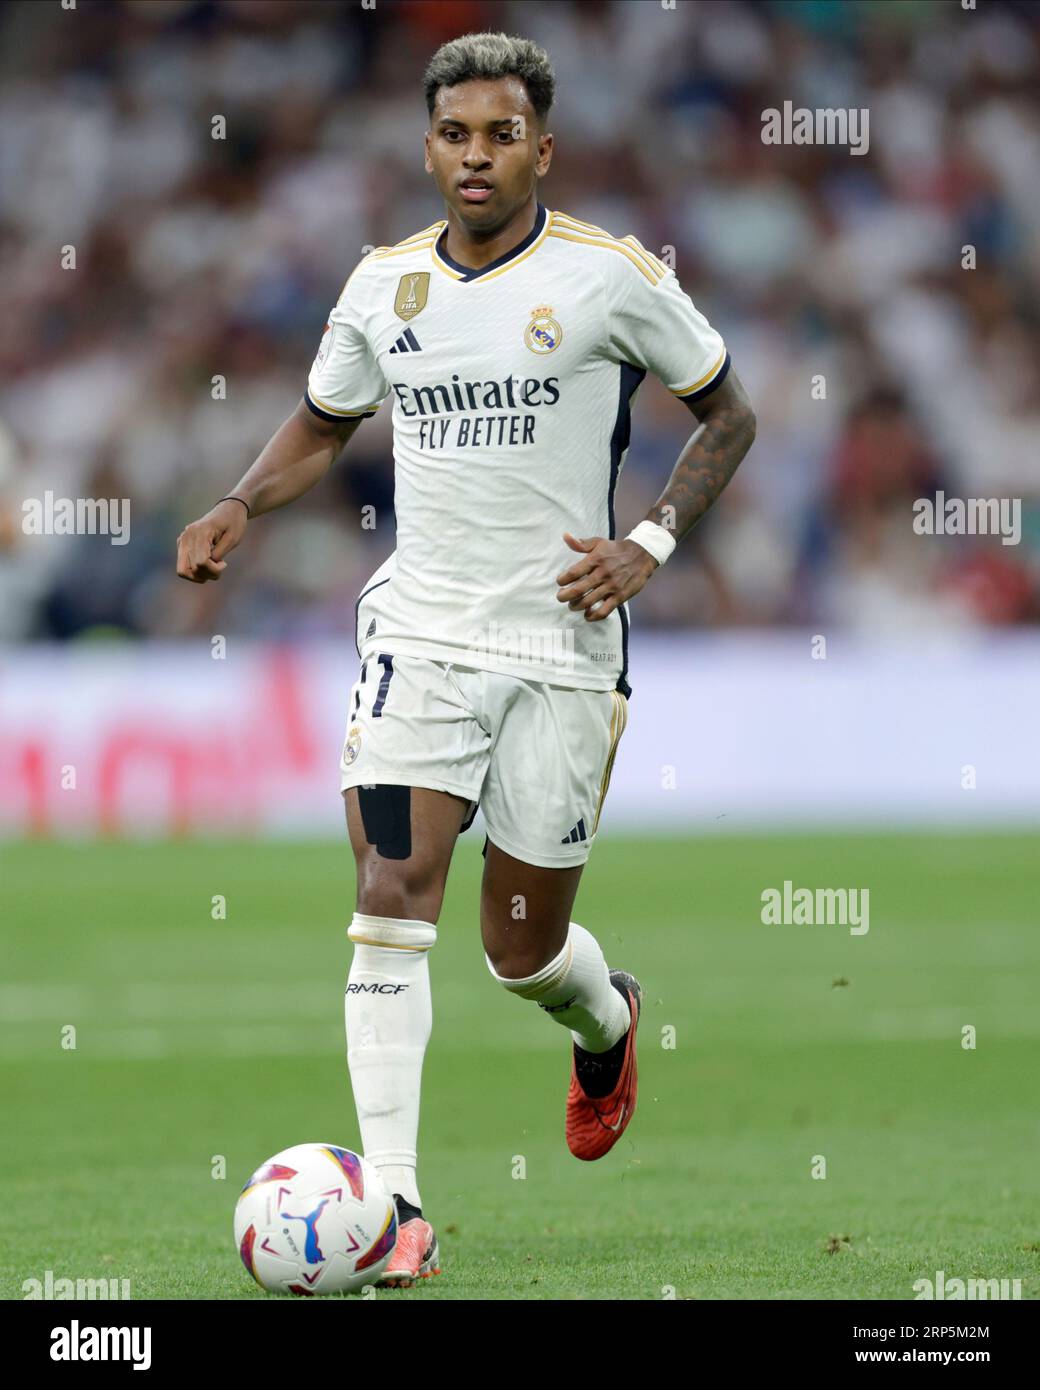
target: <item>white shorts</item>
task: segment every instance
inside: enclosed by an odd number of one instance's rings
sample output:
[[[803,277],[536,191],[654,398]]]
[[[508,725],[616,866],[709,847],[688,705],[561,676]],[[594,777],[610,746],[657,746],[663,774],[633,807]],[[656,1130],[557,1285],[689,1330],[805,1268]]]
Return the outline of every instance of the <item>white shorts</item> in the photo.
[[[627,722],[627,700],[620,692],[575,689],[421,657],[381,653],[366,660],[351,692],[347,732],[341,761],[342,787],[401,785],[447,791],[472,803],[462,829],[466,829],[480,803],[491,842],[516,859],[544,867],[569,867],[586,862],[596,833],[619,739]]]

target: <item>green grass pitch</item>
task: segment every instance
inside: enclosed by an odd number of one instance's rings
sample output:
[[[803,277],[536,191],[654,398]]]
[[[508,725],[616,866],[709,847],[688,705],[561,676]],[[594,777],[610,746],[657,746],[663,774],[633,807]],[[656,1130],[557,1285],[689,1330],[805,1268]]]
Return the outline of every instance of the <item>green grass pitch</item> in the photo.
[[[441,1238],[443,1273],[410,1291],[379,1291],[385,1299],[910,1299],[918,1277],[1021,1278],[1023,1299],[1040,1296],[1040,1213],[1036,1207],[1040,1015],[1038,1008],[1040,857],[1026,834],[602,839],[588,866],[574,917],[598,936],[610,964],[633,970],[645,984],[638,1115],[612,1153],[592,1165],[571,1158],[562,1134],[570,1037],[534,1006],[503,993],[485,967],[476,915],[481,843],[473,831],[460,841],[431,964],[435,1025],[425,1064],[419,1175],[425,1208]],[[5,966],[0,987],[6,1218],[0,1294],[17,1299],[27,1278],[130,1278],[133,1298],[267,1298],[244,1273],[231,1237],[232,1206],[247,1175],[277,1149],[309,1139],[360,1146],[344,1058],[342,1000],[350,949],[344,932],[353,906],[353,865],[346,843],[123,843],[5,845],[0,851]],[[870,932],[857,938],[840,926],[763,926],[759,894],[788,878],[798,886],[869,887]],[[214,894],[226,898],[226,920],[211,917]],[[826,1179],[811,1178],[814,1155],[826,1158]],[[978,1030],[975,1050],[961,1046],[966,1025]],[[61,1047],[65,1026],[75,1026],[75,1050]],[[226,1179],[212,1176],[217,1155],[226,1159]]]

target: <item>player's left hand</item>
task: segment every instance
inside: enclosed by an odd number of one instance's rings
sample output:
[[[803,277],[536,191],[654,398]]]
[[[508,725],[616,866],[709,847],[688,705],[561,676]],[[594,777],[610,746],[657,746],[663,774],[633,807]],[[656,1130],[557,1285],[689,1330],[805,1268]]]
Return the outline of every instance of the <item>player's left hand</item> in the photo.
[[[583,610],[587,621],[600,621],[642,589],[659,563],[641,545],[631,540],[610,540],[598,537],[579,539],[563,532],[563,539],[572,549],[581,553],[583,558],[557,576],[557,582],[561,587],[556,596],[558,601],[567,603],[572,610]]]

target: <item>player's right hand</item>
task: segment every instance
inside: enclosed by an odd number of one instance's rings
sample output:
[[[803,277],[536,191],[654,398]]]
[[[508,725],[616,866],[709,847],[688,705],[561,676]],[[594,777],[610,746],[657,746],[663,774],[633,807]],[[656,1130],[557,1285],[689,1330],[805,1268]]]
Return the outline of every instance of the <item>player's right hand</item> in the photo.
[[[224,556],[237,546],[245,532],[248,519],[246,508],[238,501],[223,500],[202,518],[188,525],[178,537],[177,554],[177,575],[197,584],[219,579],[227,564]]]

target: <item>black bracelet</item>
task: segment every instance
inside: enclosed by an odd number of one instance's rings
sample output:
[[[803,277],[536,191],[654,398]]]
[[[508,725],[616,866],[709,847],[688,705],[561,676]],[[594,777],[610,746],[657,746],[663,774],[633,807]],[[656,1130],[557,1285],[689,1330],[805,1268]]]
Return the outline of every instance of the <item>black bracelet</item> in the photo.
[[[242,505],[246,507],[247,512],[247,516],[251,518],[251,511],[248,504],[240,497],[230,495],[219,499],[219,501],[230,500],[239,501]]]

